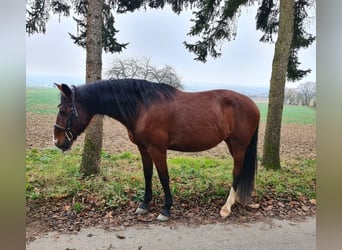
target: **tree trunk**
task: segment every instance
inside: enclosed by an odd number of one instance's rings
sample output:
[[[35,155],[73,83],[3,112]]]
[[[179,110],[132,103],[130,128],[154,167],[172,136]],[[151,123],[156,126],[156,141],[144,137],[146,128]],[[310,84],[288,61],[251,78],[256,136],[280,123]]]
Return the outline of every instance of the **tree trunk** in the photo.
[[[278,37],[275,46],[275,51],[272,66],[272,73],[270,85],[269,100],[265,134],[262,164],[268,169],[277,169],[281,168],[280,161],[280,144],[281,126],[285,86],[286,80],[286,76],[291,44],[293,36],[294,14],[294,0],[280,0],[280,9],[279,28]]]
[[[89,0],[87,19],[86,52],[86,83],[88,84],[101,79],[102,69],[102,13],[104,0]],[[99,115],[95,115],[87,128],[85,138],[80,172],[86,175],[96,174],[99,173],[100,167],[102,143],[103,131],[103,117]]]

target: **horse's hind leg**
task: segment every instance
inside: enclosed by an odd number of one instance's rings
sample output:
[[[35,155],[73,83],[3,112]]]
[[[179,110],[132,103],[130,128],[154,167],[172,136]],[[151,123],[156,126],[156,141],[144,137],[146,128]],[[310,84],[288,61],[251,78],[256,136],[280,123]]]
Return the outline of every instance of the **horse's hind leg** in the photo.
[[[245,150],[243,149],[237,149],[239,148],[233,146],[232,142],[230,140],[226,140],[229,150],[234,160],[233,177],[233,184],[230,190],[230,192],[226,202],[222,207],[220,211],[220,213],[221,217],[225,218],[229,216],[231,212],[231,208],[234,203],[239,201],[237,194],[237,188],[239,181],[239,179],[240,171],[243,165],[244,156],[245,154]]]
[[[138,208],[137,208],[135,213],[140,215],[142,214],[146,214],[148,211],[148,205],[149,203],[152,199],[152,183],[153,167],[153,163],[151,158],[145,148],[139,147],[138,146],[142,159],[144,176],[145,180],[145,188],[144,199],[143,201]]]
[[[232,205],[236,202],[236,198],[237,198],[236,192],[233,187],[231,187],[229,195],[226,202],[222,207],[220,211],[220,215],[223,219],[224,218],[228,217],[231,213],[231,209]]]

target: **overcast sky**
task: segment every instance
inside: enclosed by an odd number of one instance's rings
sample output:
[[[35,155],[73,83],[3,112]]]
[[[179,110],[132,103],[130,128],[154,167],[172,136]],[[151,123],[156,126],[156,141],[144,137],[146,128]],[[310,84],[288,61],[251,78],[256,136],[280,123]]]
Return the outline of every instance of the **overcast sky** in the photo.
[[[237,25],[237,36],[235,40],[229,42],[225,41],[222,45],[222,56],[216,59],[209,58],[205,64],[194,60],[195,55],[186,50],[183,41],[196,41],[187,35],[192,25],[190,21],[193,16],[191,10],[183,12],[179,15],[175,14],[167,7],[162,10],[150,10],[118,15],[115,26],[120,31],[117,36],[118,41],[123,43],[130,42],[126,50],[119,54],[103,54],[103,73],[110,67],[110,62],[116,57],[126,58],[139,57],[150,57],[153,64],[161,66],[165,64],[173,66],[181,78],[183,83],[192,84],[201,84],[207,88],[213,88],[232,85],[240,85],[269,86],[274,48],[274,44],[267,44],[259,42],[262,33],[255,30],[255,22],[256,8],[250,7],[243,9]],[[43,34],[35,34],[27,37],[26,58],[26,70],[28,76],[37,75],[47,75],[73,77],[83,79],[85,75],[85,50],[73,44],[67,32],[77,34],[76,24],[72,18],[61,17],[59,22],[58,16],[52,16],[47,26],[47,32]],[[303,69],[312,68],[312,73],[301,81],[316,81],[316,44],[314,43],[310,48],[300,51],[300,60]],[[315,34],[315,20],[309,24],[310,31]]]

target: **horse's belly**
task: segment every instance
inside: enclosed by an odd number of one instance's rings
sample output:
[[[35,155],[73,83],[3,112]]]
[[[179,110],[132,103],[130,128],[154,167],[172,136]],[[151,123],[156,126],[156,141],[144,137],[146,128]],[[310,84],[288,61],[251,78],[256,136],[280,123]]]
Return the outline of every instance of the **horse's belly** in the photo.
[[[188,146],[180,145],[182,146],[176,145],[171,145],[168,149],[177,151],[186,152],[197,152],[204,151],[210,149],[215,146],[217,145],[217,144],[209,147],[205,147],[201,146],[202,147],[194,146]]]
[[[168,148],[174,150],[188,152],[195,152],[207,150],[214,147],[224,140],[228,138],[230,132],[230,128],[227,123],[218,118],[212,113],[207,116],[207,119],[202,119],[201,122],[195,122],[199,120],[196,116],[189,116],[192,120],[174,125],[173,127],[178,129],[170,130],[168,136],[169,141]]]
[[[179,138],[178,140],[174,140],[170,141],[170,143],[168,149],[185,152],[195,152],[204,151],[214,147],[219,144],[222,140],[221,138],[208,138],[204,135],[199,138],[193,137],[188,137]]]

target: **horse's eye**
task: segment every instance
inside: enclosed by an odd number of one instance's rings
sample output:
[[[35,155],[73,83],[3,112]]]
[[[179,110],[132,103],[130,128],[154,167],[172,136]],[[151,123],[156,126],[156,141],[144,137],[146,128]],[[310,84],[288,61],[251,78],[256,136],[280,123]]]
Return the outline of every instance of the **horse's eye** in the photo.
[[[60,106],[59,108],[59,112],[61,115],[65,115],[66,113],[66,108],[64,106]]]

